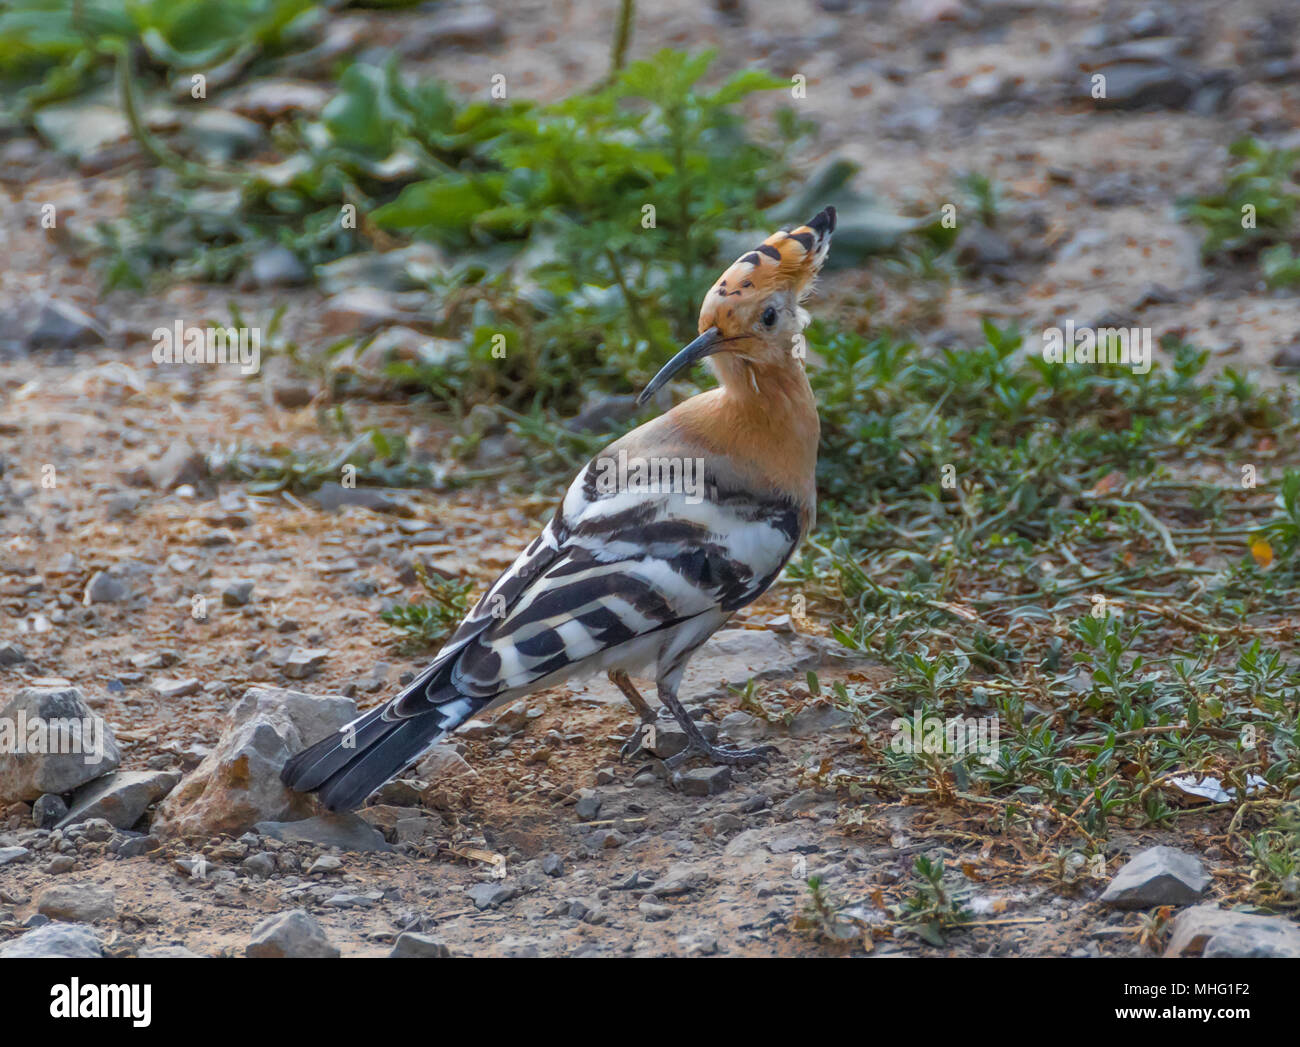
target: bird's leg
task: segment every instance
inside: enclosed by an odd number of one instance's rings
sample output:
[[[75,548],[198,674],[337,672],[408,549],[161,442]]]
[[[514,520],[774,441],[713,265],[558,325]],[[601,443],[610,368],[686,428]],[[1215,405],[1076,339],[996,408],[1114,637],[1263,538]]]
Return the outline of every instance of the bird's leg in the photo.
[[[620,756],[626,759],[641,747],[647,728],[652,728],[657,721],[657,715],[637,690],[625,670],[618,669],[609,671],[608,677],[620,690],[636,710],[641,722],[620,750]]]
[[[657,687],[660,700],[672,714],[687,735],[688,746],[684,751],[664,760],[665,766],[674,769],[695,754],[703,755],[716,764],[744,767],[766,760],[777,751],[774,747],[764,746],[747,749],[737,749],[712,745],[705,737],[697,724],[677,698],[674,688],[668,686],[662,681],[658,681]]]

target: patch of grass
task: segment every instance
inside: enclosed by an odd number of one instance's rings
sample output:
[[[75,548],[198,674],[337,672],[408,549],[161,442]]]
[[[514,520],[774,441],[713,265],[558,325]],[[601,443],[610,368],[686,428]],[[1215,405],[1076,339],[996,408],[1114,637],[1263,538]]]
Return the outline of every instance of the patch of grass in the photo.
[[[1300,162],[1300,149],[1281,149],[1252,138],[1242,138],[1228,148],[1231,158],[1223,189],[1207,196],[1182,202],[1183,215],[1206,230],[1201,251],[1207,259],[1226,254],[1254,257],[1265,248],[1295,239],[1294,221],[1300,194],[1295,178]],[[1282,256],[1274,255],[1271,265],[1274,278],[1290,273],[1290,267],[1281,264]]]
[[[473,581],[430,575],[418,561],[415,567],[416,574],[425,592],[425,599],[418,603],[396,604],[380,612],[380,618],[400,634],[402,651],[412,654],[426,653],[437,648],[463,619],[470,609],[469,595],[474,585]]]
[[[913,893],[902,903],[891,907],[891,912],[902,925],[910,928],[927,943],[939,947],[945,945],[949,934],[971,919],[973,914],[965,908],[961,899],[969,892],[969,885],[947,881],[943,860],[932,860],[924,855],[918,855],[913,865],[917,878]]]
[[[986,325],[984,345],[927,355],[904,341],[817,329],[811,341],[826,363],[812,374],[822,408],[821,529],[786,573],[841,641],[890,665],[895,676],[881,687],[848,686],[838,703],[852,711],[863,749],[831,776],[848,789],[844,818],[850,827],[879,817],[852,799],[856,792],[948,808],[1013,835],[1049,869],[1067,840],[1097,855],[1114,826],[1177,829],[1193,811],[1220,825],[1225,852],[1245,855],[1251,837],[1300,794],[1300,671],[1291,641],[1300,594],[1300,409],[1294,388],[1262,389],[1231,370],[1207,375],[1205,353],[1168,340],[1145,377],[1120,368],[1050,367],[1024,350],[1016,332]],[[889,743],[918,712],[924,717],[997,718],[996,753],[912,752]],[[1206,805],[1176,785],[1215,777],[1231,799]]]
[[[209,465],[214,475],[222,479],[244,483],[251,494],[270,494],[286,491],[295,494],[304,494],[318,489],[329,481],[347,486],[422,487],[432,484],[434,476],[429,467],[412,461],[404,436],[371,428],[354,437],[339,450],[331,454],[305,452],[285,447],[262,449],[235,446],[210,456]]]

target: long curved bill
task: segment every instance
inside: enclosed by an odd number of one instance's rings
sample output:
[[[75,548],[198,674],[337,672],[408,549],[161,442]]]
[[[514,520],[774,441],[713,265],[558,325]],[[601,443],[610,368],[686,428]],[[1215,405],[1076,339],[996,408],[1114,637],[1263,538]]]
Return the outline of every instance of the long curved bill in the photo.
[[[643,405],[661,388],[678,373],[690,367],[716,351],[720,338],[720,333],[716,327],[711,327],[682,349],[671,359],[665,365],[648,384],[636,400],[638,404]]]

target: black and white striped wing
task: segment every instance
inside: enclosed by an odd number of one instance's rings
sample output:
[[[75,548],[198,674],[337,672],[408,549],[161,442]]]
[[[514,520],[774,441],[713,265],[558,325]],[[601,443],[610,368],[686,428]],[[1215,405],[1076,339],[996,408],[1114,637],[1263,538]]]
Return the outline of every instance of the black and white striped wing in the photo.
[[[714,483],[706,484],[704,497],[624,491],[600,494],[590,466],[576,478],[555,518],[482,598],[429,670],[445,665],[449,672],[435,674],[452,686],[418,695],[414,686],[397,699],[399,716],[414,714],[427,700],[475,698],[479,707],[496,696],[579,670],[616,649],[711,611],[727,615],[753,600],[769,587],[795,548],[801,529],[795,504],[785,499],[756,499],[751,491],[729,495]]]

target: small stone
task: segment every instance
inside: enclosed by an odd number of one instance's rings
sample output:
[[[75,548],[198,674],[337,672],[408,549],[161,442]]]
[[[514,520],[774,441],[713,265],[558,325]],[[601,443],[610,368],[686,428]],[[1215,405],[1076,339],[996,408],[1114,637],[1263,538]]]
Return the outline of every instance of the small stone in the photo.
[[[245,956],[253,958],[339,958],[340,950],[329,941],[322,927],[306,911],[299,909],[265,918],[255,925],[251,941],[245,949]]]
[[[549,877],[558,878],[563,876],[565,872],[565,866],[562,858],[558,854],[550,853],[541,858],[541,869],[544,874]]]
[[[142,499],[138,493],[127,491],[115,493],[106,498],[103,504],[106,519],[111,520],[123,519],[132,515],[138,509]]]
[[[22,663],[26,661],[26,655],[24,651],[14,643],[0,643],[0,666],[8,666]]]
[[[26,857],[31,853],[28,848],[19,846],[13,846],[9,847],[0,847],[0,866],[3,866]]]
[[[221,596],[224,605],[230,607],[242,607],[249,603],[254,587],[254,582],[250,580],[237,580],[229,583],[223,590]]]
[[[257,822],[253,829],[261,834],[286,843],[304,842],[337,847],[345,851],[387,851],[391,849],[380,832],[356,814],[322,815],[293,822]]]
[[[390,953],[390,958],[415,958],[419,957],[438,958],[450,958],[451,951],[445,942],[427,935],[413,932],[404,932],[398,936]]]
[[[151,689],[156,696],[164,700],[171,700],[191,695],[197,693],[202,687],[201,681],[196,678],[175,679],[169,678],[158,678],[151,685]]]
[[[30,348],[72,349],[104,344],[105,339],[104,328],[90,315],[72,304],[57,300],[49,300],[42,308],[33,327],[26,340]]]
[[[72,806],[60,821],[61,827],[93,819],[104,819],[109,826],[119,829],[130,829],[144,814],[151,805],[163,799],[179,782],[181,777],[177,772],[161,771],[118,771],[97,779],[85,786],[74,796]]]
[[[303,679],[319,671],[323,665],[325,659],[330,653],[329,649],[319,648],[294,648],[285,664],[284,671],[286,676],[292,679]]]
[[[495,909],[514,898],[518,892],[515,886],[500,882],[479,883],[465,891],[477,909],[482,910]]]
[[[83,604],[88,606],[92,604],[121,602],[129,597],[131,591],[125,581],[112,572],[98,571],[92,576],[85,589],[83,597]]]
[[[206,459],[190,444],[182,439],[172,443],[160,457],[150,459],[145,466],[154,489],[169,491],[184,485],[197,488],[206,480],[208,473]]]
[[[101,920],[111,920],[116,914],[116,896],[112,888],[88,883],[61,883],[45,888],[37,898],[37,912],[53,920],[90,923]]]
[[[1100,898],[1103,903],[1125,908],[1147,908],[1164,905],[1180,905],[1197,901],[1210,886],[1211,879],[1198,858],[1167,846],[1156,846],[1144,850],[1121,867]]]
[[[585,795],[581,795],[575,807],[575,812],[578,819],[585,822],[594,820],[598,816],[602,803],[601,797],[590,790],[582,790]]]
[[[665,920],[673,915],[673,908],[658,902],[654,895],[647,895],[642,897],[638,904],[638,910],[647,921],[654,922]]]
[[[685,863],[677,863],[671,866],[663,878],[655,882],[653,893],[660,898],[686,894],[701,888],[707,881],[707,874],[701,870]]]
[[[61,796],[51,793],[42,794],[33,804],[32,811],[32,822],[38,828],[48,829],[53,827],[68,813],[68,808]]]
[[[723,792],[731,785],[731,769],[727,766],[717,766],[689,770],[679,775],[679,783],[683,793],[689,796],[712,796]]]
[[[190,958],[205,958],[200,954],[196,953],[181,945],[160,945],[158,946],[147,946],[140,949],[136,955],[141,959],[167,959]]]
[[[249,875],[262,879],[268,878],[275,872],[276,866],[274,858],[266,852],[258,852],[247,857],[241,863],[241,869]]]
[[[123,858],[137,857],[158,850],[161,846],[161,842],[158,838],[151,835],[140,835],[126,838],[111,847],[112,852]]]
[[[332,855],[322,855],[314,861],[307,871],[307,875],[326,874],[340,871],[343,866],[341,859]]]

